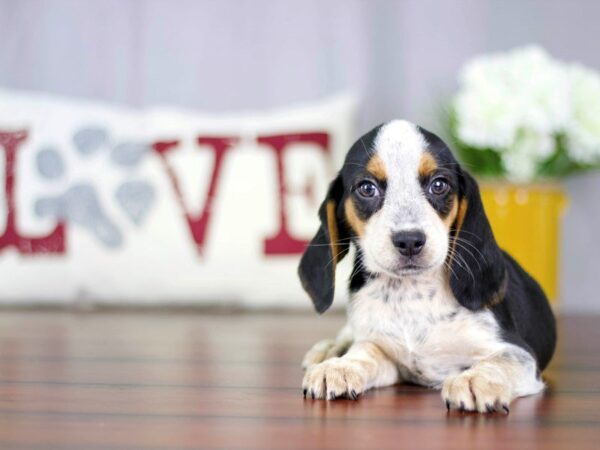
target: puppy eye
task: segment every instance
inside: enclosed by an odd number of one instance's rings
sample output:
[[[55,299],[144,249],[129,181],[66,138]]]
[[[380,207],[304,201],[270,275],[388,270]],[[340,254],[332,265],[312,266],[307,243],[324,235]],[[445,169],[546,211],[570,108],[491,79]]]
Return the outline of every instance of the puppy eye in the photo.
[[[373,183],[369,181],[364,181],[359,184],[359,185],[357,189],[358,194],[363,197],[366,198],[372,198],[378,195],[379,195],[379,191],[376,185]]]
[[[433,180],[432,181],[429,186],[429,191],[431,194],[438,195],[442,195],[447,193],[450,187],[447,181],[443,178],[437,178]]]

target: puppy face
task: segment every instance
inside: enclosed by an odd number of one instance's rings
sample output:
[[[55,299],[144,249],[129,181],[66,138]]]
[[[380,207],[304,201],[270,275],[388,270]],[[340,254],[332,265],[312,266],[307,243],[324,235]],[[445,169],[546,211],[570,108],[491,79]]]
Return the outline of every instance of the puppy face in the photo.
[[[371,274],[382,274],[392,277],[400,277],[436,269],[445,263],[449,249],[449,231],[457,216],[459,210],[457,164],[447,147],[436,137],[405,121],[393,121],[382,126],[371,136],[367,135],[350,150],[341,173],[346,197],[343,204],[344,217],[356,244],[362,252],[364,266]]]
[[[351,243],[355,244],[358,250],[350,285],[351,290],[359,289],[370,278],[415,276],[444,267],[451,290],[459,302],[468,309],[476,310],[501,298],[506,281],[503,255],[496,243],[482,204],[477,183],[458,163],[445,143],[432,133],[405,121],[392,121],[377,127],[359,139],[348,152],[343,167],[332,183],[319,211],[321,226],[302,257],[299,268],[300,279],[318,311],[323,313],[333,301],[336,263],[345,256]]]

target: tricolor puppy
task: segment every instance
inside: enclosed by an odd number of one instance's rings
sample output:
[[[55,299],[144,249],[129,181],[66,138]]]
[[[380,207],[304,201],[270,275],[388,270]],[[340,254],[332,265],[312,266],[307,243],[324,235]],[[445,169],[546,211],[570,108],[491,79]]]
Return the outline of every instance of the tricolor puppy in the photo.
[[[357,141],[350,150],[319,211],[321,226],[302,257],[299,270],[301,280],[319,314],[328,309],[333,301],[336,263],[343,258],[352,243],[356,248],[356,257],[349,284],[350,296],[347,324],[336,339],[319,342],[305,356],[304,394],[315,398],[332,399],[345,396],[353,399],[366,390],[405,381],[440,389],[447,407],[479,412],[508,411],[509,403],[517,397],[540,392],[545,387],[539,376],[552,357],[556,338],[555,321],[547,300],[539,285],[507,254],[498,247],[485,214],[476,182],[458,163],[447,146],[434,134],[405,121],[392,121],[374,129]]]

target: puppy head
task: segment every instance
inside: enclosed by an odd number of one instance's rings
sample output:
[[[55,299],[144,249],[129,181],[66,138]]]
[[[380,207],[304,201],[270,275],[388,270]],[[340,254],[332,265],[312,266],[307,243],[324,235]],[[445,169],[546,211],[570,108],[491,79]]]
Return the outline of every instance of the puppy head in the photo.
[[[319,312],[325,311],[332,303],[334,291],[335,265],[347,252],[350,241],[355,244],[361,257],[362,267],[371,276],[396,278],[413,277],[433,271],[446,270],[452,290],[459,302],[470,309],[477,309],[494,300],[504,283],[504,270],[501,251],[496,244],[482,206],[478,188],[472,177],[462,169],[444,142],[435,135],[405,121],[392,121],[376,128],[359,139],[349,151],[341,170],[331,186],[320,210],[321,226],[302,258],[299,270],[301,280]]]

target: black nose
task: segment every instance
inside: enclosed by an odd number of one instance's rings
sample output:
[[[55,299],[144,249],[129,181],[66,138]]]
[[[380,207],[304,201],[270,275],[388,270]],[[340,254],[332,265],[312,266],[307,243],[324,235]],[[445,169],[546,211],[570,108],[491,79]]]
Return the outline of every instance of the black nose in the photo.
[[[398,232],[392,235],[392,240],[394,245],[402,255],[410,257],[419,254],[425,245],[426,237],[422,231],[416,230],[411,230],[409,231],[404,231]]]

